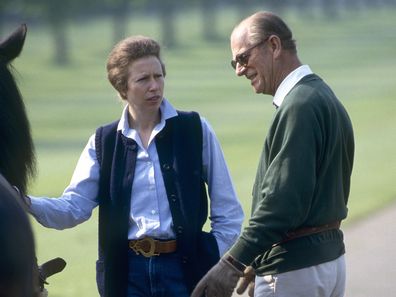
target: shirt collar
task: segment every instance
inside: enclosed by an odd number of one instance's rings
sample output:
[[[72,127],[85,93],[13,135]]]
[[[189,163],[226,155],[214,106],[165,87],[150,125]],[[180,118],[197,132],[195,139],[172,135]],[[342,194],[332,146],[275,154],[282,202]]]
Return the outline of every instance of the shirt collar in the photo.
[[[160,122],[156,126],[153,131],[152,136],[154,136],[163,129],[165,125],[165,121],[170,118],[177,116],[177,111],[169,102],[165,97],[160,106],[161,118]],[[134,129],[129,127],[128,116],[128,103],[124,108],[118,125],[117,130],[120,130],[123,135],[130,138],[137,140],[137,131]]]
[[[307,65],[302,65],[294,70],[286,76],[286,77],[279,86],[276,92],[273,100],[273,104],[278,107],[282,104],[283,101],[286,96],[295,85],[305,76],[313,73],[309,66]]]

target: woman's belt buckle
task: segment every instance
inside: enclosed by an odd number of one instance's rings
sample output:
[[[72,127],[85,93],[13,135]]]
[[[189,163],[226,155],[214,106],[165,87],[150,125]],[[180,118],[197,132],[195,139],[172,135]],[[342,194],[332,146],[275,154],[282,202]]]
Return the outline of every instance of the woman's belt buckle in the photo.
[[[160,254],[155,252],[156,248],[156,240],[150,237],[146,237],[141,239],[133,241],[129,241],[129,246],[136,254],[140,254],[139,253],[145,257],[159,256],[158,255]]]

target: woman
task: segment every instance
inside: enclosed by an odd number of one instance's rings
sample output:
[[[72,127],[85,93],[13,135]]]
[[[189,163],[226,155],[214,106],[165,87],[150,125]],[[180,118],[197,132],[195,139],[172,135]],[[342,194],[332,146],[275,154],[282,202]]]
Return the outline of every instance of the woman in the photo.
[[[97,265],[97,283],[101,296],[188,296],[197,282],[233,243],[239,234],[243,216],[218,140],[208,122],[195,113],[178,112],[163,96],[164,89],[165,67],[160,57],[160,45],[155,41],[142,35],[124,39],[113,48],[107,63],[108,79],[126,104],[119,121],[99,128],[89,140],[79,160],[70,184],[59,199],[30,197],[31,212],[43,226],[60,229],[72,227],[88,219],[95,207],[99,205],[99,259]],[[206,184],[210,200],[211,233],[204,233],[202,228],[208,216],[207,207]]]

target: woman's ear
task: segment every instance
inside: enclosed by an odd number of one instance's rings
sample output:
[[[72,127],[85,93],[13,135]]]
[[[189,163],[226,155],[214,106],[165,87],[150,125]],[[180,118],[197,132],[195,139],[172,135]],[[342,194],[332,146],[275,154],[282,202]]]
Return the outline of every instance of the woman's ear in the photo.
[[[127,99],[126,95],[127,94],[123,92],[119,92],[118,95],[119,98],[124,101]]]

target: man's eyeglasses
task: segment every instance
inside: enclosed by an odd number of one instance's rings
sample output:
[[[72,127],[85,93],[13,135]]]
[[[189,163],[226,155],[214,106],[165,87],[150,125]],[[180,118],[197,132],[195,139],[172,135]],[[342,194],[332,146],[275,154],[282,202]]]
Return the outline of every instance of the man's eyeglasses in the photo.
[[[242,67],[246,67],[247,66],[249,61],[250,55],[251,50],[252,50],[257,47],[264,43],[268,38],[265,39],[249,48],[242,53],[236,55],[235,60],[231,60],[231,65],[233,69],[236,69],[237,63],[241,65]]]

